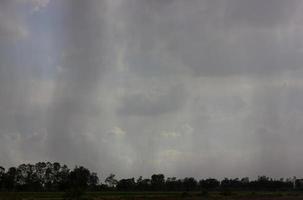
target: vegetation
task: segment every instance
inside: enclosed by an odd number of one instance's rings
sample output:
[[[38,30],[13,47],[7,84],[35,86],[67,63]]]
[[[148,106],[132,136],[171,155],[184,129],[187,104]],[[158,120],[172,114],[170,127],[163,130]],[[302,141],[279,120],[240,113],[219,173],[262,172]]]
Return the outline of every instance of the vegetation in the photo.
[[[16,167],[12,167],[6,170],[0,166],[0,191],[7,192],[65,192],[65,196],[74,199],[83,195],[85,191],[123,191],[127,192],[144,191],[156,192],[157,191],[165,191],[169,192],[178,191],[183,192],[183,197],[187,196],[189,191],[199,192],[203,196],[208,196],[209,192],[216,192],[224,196],[230,196],[235,191],[286,191],[303,191],[303,179],[297,179],[293,182],[293,179],[273,179],[265,176],[261,176],[256,180],[251,181],[247,178],[240,178],[230,179],[226,178],[221,181],[213,178],[203,179],[199,181],[192,177],[187,177],[183,179],[178,179],[174,177],[165,178],[163,174],[153,174],[150,179],[141,177],[137,179],[133,178],[122,179],[120,180],[115,179],[115,175],[111,174],[101,183],[96,173],[90,171],[84,167],[76,167],[72,170],[65,165],[56,162],[52,163],[48,162],[40,162],[35,164],[23,164]]]

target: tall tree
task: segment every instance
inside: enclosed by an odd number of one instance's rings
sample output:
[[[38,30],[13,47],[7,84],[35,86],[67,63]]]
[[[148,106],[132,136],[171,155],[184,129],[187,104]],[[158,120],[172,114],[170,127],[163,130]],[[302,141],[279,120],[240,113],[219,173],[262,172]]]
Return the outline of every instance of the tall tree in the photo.
[[[165,181],[164,176],[163,174],[155,174],[151,176],[151,185],[153,190],[164,190]]]
[[[14,167],[10,167],[6,173],[5,175],[4,182],[4,187],[7,189],[5,190],[11,191],[15,189],[16,189],[17,181],[17,169]]]
[[[5,168],[1,166],[0,167],[0,191],[4,189],[5,174]]]
[[[115,178],[115,174],[110,174],[105,180],[105,182],[108,186],[112,188],[116,186],[118,182]]]
[[[187,191],[193,191],[197,189],[197,181],[192,177],[188,178],[184,178],[183,181],[184,189]]]
[[[90,175],[91,175],[89,170],[81,166],[82,167],[77,167],[72,171],[70,173],[68,178],[69,184],[70,187],[75,188],[87,189],[90,179]]]

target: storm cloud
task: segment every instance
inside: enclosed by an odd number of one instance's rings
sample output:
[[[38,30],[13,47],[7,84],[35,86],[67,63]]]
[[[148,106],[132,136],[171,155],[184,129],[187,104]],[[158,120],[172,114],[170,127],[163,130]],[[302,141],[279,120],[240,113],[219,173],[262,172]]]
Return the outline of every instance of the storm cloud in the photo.
[[[303,152],[300,142],[303,138],[302,132],[303,96],[302,68],[303,58],[303,29],[302,0],[266,0],[109,0],[12,0],[0,2],[0,165],[9,166],[27,162],[34,162],[43,160],[58,161],[71,165],[84,165],[98,173],[103,177],[114,172],[118,177],[145,176],[160,172],[170,176],[221,177],[233,177],[267,175],[277,177],[302,176],[303,160],[299,157]]]

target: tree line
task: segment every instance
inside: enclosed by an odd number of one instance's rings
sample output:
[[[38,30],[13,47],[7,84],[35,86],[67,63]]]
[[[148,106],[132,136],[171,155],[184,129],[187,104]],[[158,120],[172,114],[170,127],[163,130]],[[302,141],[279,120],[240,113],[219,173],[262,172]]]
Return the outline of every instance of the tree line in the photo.
[[[273,179],[266,176],[260,176],[255,180],[249,180],[249,178],[236,178],[232,179],[226,178],[222,180],[218,180],[214,178],[209,178],[198,180],[192,177],[187,177],[183,179],[179,179],[175,177],[166,177],[162,174],[155,174],[148,178],[143,178],[141,175],[138,179],[133,178],[129,178],[117,180],[114,174],[110,174],[103,182],[101,182],[96,172],[91,172],[86,168],[81,166],[77,166],[72,170],[67,167],[67,165],[63,165],[57,162],[39,162],[35,164],[22,164],[17,167],[11,167],[5,170],[5,168],[0,166],[0,191],[67,191],[73,189],[77,189],[93,191],[218,191],[223,190],[272,191],[280,191],[303,190],[303,179],[295,179],[291,178],[285,179]]]

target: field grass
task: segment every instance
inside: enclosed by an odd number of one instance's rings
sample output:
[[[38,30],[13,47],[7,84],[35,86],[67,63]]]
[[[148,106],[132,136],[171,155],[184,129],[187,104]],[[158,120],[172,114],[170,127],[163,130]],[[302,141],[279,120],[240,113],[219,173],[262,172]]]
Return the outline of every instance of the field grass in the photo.
[[[210,193],[202,192],[88,192],[80,199],[87,200],[142,200],[146,199],[153,200],[151,199],[160,200],[200,200],[204,199],[215,200],[233,200],[231,199],[240,200],[272,200],[276,199],[283,200],[303,200],[303,193],[299,192],[208,192]],[[64,193],[60,192],[0,192],[0,200],[64,200]]]

